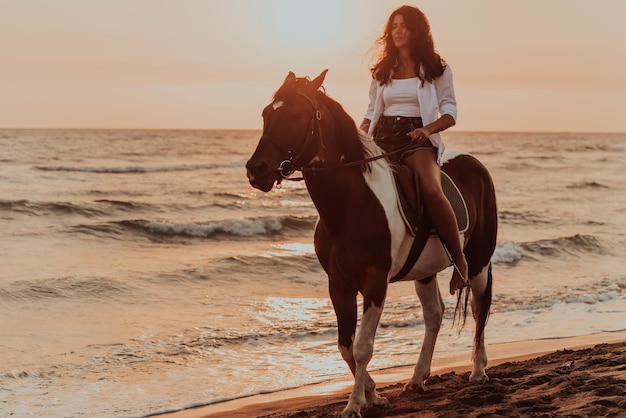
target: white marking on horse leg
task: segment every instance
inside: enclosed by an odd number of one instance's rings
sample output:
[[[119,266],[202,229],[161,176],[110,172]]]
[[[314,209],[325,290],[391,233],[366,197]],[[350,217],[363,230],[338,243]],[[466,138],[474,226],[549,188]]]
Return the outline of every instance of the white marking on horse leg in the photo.
[[[425,324],[425,332],[421,352],[412,377],[410,381],[405,386],[404,390],[425,390],[425,385],[426,379],[430,376],[432,359],[436,341],[443,317],[444,306],[436,277],[433,277],[425,282],[415,281],[415,289],[422,305]]]
[[[352,347],[349,348],[342,345],[343,344],[338,344],[338,349],[341,355],[344,360],[348,365],[353,375],[354,375],[355,371],[355,361],[354,359]],[[352,335],[352,341],[354,341],[354,335]]]
[[[374,405],[379,406],[383,406],[387,405],[387,399],[378,395],[376,391],[376,384],[367,371],[365,372],[367,375],[366,379],[365,390],[366,403],[368,407]],[[339,343],[339,350],[345,362],[348,364],[354,377],[356,367],[352,349],[343,346]]]
[[[478,326],[478,320],[477,315],[484,302],[484,298],[488,282],[488,274],[490,266],[488,265],[483,268],[477,276],[473,277],[470,281],[472,295],[471,300],[471,305],[473,316],[477,326]],[[488,377],[485,371],[487,363],[487,357],[484,339],[484,331],[477,343],[474,343],[473,358],[472,358],[474,366],[473,370],[470,376],[470,381],[480,383],[487,381]]]
[[[374,341],[377,328],[382,312],[382,307],[377,307],[372,304],[364,313],[362,317],[360,326],[355,340],[353,346],[352,354],[356,365],[354,373],[355,381],[352,393],[347,404],[340,417],[361,417],[360,411],[364,408],[376,404],[385,404],[386,400],[377,396],[375,392],[375,383],[367,371],[367,366],[372,357],[374,345]]]

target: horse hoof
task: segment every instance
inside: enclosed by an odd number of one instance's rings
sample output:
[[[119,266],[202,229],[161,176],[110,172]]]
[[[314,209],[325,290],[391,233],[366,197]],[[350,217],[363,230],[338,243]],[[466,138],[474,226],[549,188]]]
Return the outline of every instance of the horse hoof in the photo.
[[[425,382],[417,383],[413,382],[409,382],[404,386],[403,390],[404,392],[417,393],[425,393],[426,391]]]
[[[384,408],[388,406],[389,402],[388,402],[387,398],[386,398],[382,396],[376,396],[371,404],[373,406]]]
[[[488,381],[489,379],[485,372],[483,371],[474,371],[470,376],[469,381],[473,383],[480,384],[482,384]]]
[[[362,418],[360,411],[356,411],[351,409],[346,408],[340,415],[341,418]]]

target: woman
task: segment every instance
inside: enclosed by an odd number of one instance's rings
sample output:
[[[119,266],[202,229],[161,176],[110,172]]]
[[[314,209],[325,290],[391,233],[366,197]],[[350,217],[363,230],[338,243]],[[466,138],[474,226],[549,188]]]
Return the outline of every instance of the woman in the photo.
[[[408,165],[416,172],[426,209],[432,220],[456,267],[450,285],[451,294],[467,283],[468,269],[459,238],[457,222],[451,205],[444,195],[441,184],[441,168],[444,146],[439,132],[456,124],[457,109],[451,70],[435,50],[428,20],[419,9],[409,6],[402,6],[393,12],[388,19],[384,33],[377,42],[383,48],[372,70],[373,79],[370,88],[370,103],[360,128],[370,134],[381,148],[389,152],[405,147],[404,151],[392,155],[392,160]]]

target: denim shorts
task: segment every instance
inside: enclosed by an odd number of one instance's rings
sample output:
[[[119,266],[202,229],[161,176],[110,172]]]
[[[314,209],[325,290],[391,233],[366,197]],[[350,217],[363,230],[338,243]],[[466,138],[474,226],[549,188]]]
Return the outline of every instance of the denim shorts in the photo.
[[[379,119],[374,131],[374,140],[378,146],[382,148],[387,153],[391,153],[404,147],[406,147],[403,151],[395,153],[389,156],[390,161],[394,163],[402,163],[404,159],[416,151],[422,149],[427,149],[437,154],[438,150],[429,139],[419,144],[406,135],[412,130],[423,127],[422,119],[418,117],[386,116],[382,115]]]

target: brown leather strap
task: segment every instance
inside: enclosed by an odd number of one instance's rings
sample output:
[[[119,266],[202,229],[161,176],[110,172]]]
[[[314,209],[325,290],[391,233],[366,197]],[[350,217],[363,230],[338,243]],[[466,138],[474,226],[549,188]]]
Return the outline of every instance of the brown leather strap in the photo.
[[[410,250],[406,260],[399,272],[391,278],[390,283],[399,281],[407,275],[416,263],[424,248],[429,237],[432,226],[430,218],[425,211],[423,211],[421,220]]]

